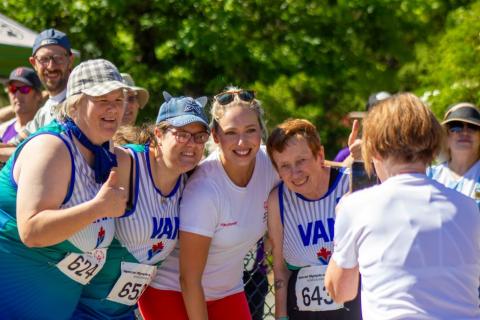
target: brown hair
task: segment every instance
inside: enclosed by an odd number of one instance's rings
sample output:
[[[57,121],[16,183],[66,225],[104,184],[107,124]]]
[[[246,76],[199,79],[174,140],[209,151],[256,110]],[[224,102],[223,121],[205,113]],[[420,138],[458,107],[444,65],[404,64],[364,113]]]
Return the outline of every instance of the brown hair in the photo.
[[[118,129],[113,138],[115,145],[134,144],[144,144],[150,140],[154,147],[157,145],[157,141],[155,137],[154,132],[155,128],[159,129],[164,133],[169,126],[169,124],[165,121],[158,124],[150,123],[144,124],[140,127],[129,125],[123,126]]]
[[[400,93],[378,103],[367,116],[363,123],[362,154],[365,161],[365,166],[368,173],[372,172],[372,157],[379,156],[385,159],[391,157],[398,161],[405,162],[415,162],[420,161],[428,165],[432,161],[440,149],[443,140],[444,132],[442,127],[429,108],[417,97],[413,94],[409,93]]]
[[[290,139],[303,137],[306,141],[312,153],[316,159],[321,148],[322,147],[320,138],[316,128],[312,123],[304,119],[288,119],[280,124],[273,130],[268,139],[266,144],[267,152],[275,167],[278,169],[273,157],[273,152],[277,152],[279,153],[283,152]]]

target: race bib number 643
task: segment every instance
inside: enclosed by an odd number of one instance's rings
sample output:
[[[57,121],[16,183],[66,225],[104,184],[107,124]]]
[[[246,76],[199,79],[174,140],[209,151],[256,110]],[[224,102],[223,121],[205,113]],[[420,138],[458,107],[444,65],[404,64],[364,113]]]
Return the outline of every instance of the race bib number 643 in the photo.
[[[335,310],[343,308],[343,304],[339,304],[335,303],[326,290],[324,283],[325,274],[327,266],[321,265],[317,266],[313,266],[302,268],[298,273],[295,288],[297,303],[297,305],[300,311],[326,311]]]
[[[107,249],[104,248],[100,249],[96,249],[90,252],[81,254],[71,253],[58,263],[57,266],[63,273],[75,281],[85,285],[102,269],[105,262],[106,254]]]

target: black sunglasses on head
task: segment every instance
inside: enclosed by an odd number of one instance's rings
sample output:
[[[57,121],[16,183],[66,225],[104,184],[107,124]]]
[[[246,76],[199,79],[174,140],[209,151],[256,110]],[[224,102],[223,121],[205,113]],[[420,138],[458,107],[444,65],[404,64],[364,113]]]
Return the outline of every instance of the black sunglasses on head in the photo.
[[[239,99],[246,102],[250,102],[254,100],[255,96],[255,92],[252,90],[236,90],[234,91],[226,91],[218,94],[214,96],[214,100],[218,102],[219,104],[224,105],[231,103],[234,99],[235,95],[238,95]]]

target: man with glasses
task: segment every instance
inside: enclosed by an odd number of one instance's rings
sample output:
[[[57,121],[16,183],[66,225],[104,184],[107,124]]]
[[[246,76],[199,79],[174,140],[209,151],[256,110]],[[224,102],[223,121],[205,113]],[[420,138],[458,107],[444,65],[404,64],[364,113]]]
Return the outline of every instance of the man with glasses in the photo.
[[[26,124],[34,118],[42,101],[41,82],[34,70],[26,67],[18,67],[11,72],[7,85],[7,91],[10,103],[15,113],[15,117],[9,121],[5,122],[0,125],[0,138],[2,142],[7,143],[13,138],[24,128]]]
[[[64,100],[66,95],[66,89],[68,78],[73,67],[74,57],[71,50],[71,44],[66,34],[55,29],[51,28],[43,31],[38,35],[34,41],[32,55],[29,60],[48,93],[48,99],[32,120],[16,135],[16,137],[10,140],[9,145],[4,144],[0,145],[0,161],[6,161],[13,152],[18,144],[41,127],[51,122],[54,118],[54,107]]]

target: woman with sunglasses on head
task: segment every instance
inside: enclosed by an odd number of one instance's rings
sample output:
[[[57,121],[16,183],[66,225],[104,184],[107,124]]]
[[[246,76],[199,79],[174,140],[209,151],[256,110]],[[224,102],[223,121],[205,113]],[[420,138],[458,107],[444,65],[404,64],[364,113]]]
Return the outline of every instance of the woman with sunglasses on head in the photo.
[[[268,233],[272,246],[275,292],[275,319],[307,320],[322,319],[341,319],[350,320],[361,319],[359,299],[346,305],[334,303],[325,290],[323,280],[328,262],[333,251],[335,208],[337,203],[349,190],[349,175],[342,169],[325,166],[324,150],[315,126],[306,119],[289,119],[276,127],[272,132],[267,142],[267,151],[282,181],[270,194],[268,201]]]
[[[111,169],[118,164],[128,160],[127,155],[111,153],[109,141],[119,126],[123,117],[126,88],[117,69],[110,61],[100,59],[85,61],[77,66],[70,75],[67,88],[67,99],[61,106],[62,120],[53,122],[35,133],[20,145],[0,173],[0,281],[2,288],[0,292],[0,316],[18,319],[69,319],[78,303],[82,289],[103,267],[107,253],[107,249],[114,235],[114,218],[123,215],[126,206],[127,194],[124,188],[127,176]]]
[[[476,200],[480,209],[480,111],[477,107],[470,103],[459,103],[449,108],[442,123],[446,130],[447,134],[447,152],[448,160],[427,170],[427,175],[432,178],[442,183],[448,187],[456,190]]]
[[[357,295],[359,272],[361,277],[362,314],[364,319],[480,319],[479,301],[477,291],[480,275],[480,217],[476,203],[472,199],[425,176],[426,168],[441,147],[443,132],[442,127],[428,107],[417,97],[410,93],[400,93],[380,102],[367,116],[363,123],[362,153],[367,172],[371,173],[374,167],[381,184],[355,192],[341,200],[336,210],[334,251],[329,263],[325,278],[325,285],[332,298],[338,303],[350,300]]]
[[[279,180],[261,143],[263,128],[261,107],[253,92],[233,88],[215,96],[211,111],[212,117],[211,128],[214,141],[219,147],[197,167],[187,183],[180,207],[180,221],[179,250],[175,250],[167,260],[164,267],[158,270],[158,276],[142,298],[139,308],[166,312],[165,319],[207,319],[211,320],[222,319],[242,320],[251,318],[247,301],[243,290],[243,260],[246,254],[263,235],[266,229],[266,220],[264,204],[271,189]]]
[[[174,248],[178,238],[179,218],[179,204],[187,177],[187,173],[196,167],[203,155],[204,147],[210,132],[207,118],[203,110],[207,101],[206,97],[194,99],[190,97],[173,97],[164,91],[165,102],[161,105],[156,124],[137,129],[130,127],[132,131],[128,136],[136,136],[134,143],[125,146],[134,162],[118,169],[131,173],[131,205],[123,216],[115,221],[115,238],[109,250],[109,257],[102,271],[84,288],[81,299],[74,318],[103,319],[135,319],[134,311],[137,302],[144,290],[155,276],[157,268],[161,268],[161,264]],[[159,310],[154,314],[144,313],[145,318],[159,317]]]

